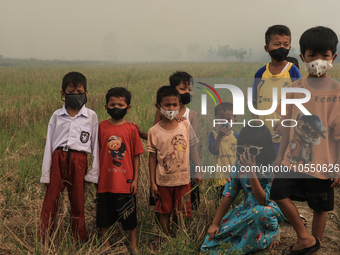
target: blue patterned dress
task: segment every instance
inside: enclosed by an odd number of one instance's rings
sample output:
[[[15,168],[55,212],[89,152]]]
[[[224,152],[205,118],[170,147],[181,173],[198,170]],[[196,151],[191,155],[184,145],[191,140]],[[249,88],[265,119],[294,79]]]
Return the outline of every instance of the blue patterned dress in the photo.
[[[220,224],[220,232],[216,234],[214,239],[212,240],[207,236],[201,248],[202,251],[212,254],[228,254],[233,250],[242,250],[243,254],[264,249],[275,239],[278,233],[278,224],[284,220],[284,216],[275,202],[269,199],[269,195],[273,180],[272,174],[262,175],[259,181],[266,194],[265,206],[259,205],[252,191],[248,175],[245,171],[241,171],[237,159],[235,163],[236,171],[231,172],[228,179],[223,192],[223,196],[236,197],[242,187],[244,194],[244,201],[224,216]],[[230,242],[231,247],[225,249],[226,245],[219,245]]]

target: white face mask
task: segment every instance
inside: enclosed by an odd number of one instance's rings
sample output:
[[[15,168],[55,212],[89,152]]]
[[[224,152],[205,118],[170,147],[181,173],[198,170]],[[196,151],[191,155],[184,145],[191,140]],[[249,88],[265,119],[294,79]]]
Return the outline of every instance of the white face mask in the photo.
[[[159,104],[160,109],[161,113],[167,118],[172,121],[176,116],[177,115],[179,111],[178,110],[176,111],[166,111],[160,107],[160,106]]]
[[[319,77],[325,73],[334,66],[332,64],[333,59],[328,61],[319,59],[318,59],[308,63],[305,62],[305,71],[312,75],[315,75]]]

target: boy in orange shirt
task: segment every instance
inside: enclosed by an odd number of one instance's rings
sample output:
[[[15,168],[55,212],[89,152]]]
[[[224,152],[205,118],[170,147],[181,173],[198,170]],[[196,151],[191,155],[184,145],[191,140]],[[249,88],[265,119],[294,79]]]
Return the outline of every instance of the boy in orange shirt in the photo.
[[[339,179],[340,149],[340,115],[339,111],[340,101],[340,83],[330,78],[327,74],[337,56],[336,51],[338,40],[337,36],[331,29],[324,27],[314,27],[304,32],[300,39],[300,57],[305,64],[305,68],[309,75],[302,79],[295,81],[291,87],[305,88],[311,92],[311,99],[303,105],[312,115],[304,115],[296,106],[291,104],[287,105],[287,113],[284,117],[288,119],[295,119],[295,124],[286,120],[285,126],[292,126],[283,130],[282,140],[274,166],[282,165],[291,170],[289,173],[275,172],[275,177],[271,191],[271,195],[293,227],[297,235],[297,242],[284,250],[281,254],[317,254],[326,224],[327,212],[334,209],[334,188],[340,185]],[[292,200],[307,201],[309,206],[313,211],[312,236],[307,230],[300,219],[298,211]],[[286,98],[305,98],[304,93],[288,93]],[[280,104],[277,111],[280,115]]]
[[[190,188],[190,167],[189,154],[195,166],[199,166],[199,158],[196,146],[198,140],[188,120],[180,122],[174,120],[180,108],[180,94],[176,89],[170,86],[163,86],[157,92],[157,99],[156,108],[159,109],[163,116],[162,120],[148,130],[147,149],[150,152],[149,159],[150,179],[152,196],[157,198],[155,210],[160,213],[160,224],[163,232],[168,235],[169,234],[170,218],[172,213],[176,214],[181,213],[187,218],[191,216]]]

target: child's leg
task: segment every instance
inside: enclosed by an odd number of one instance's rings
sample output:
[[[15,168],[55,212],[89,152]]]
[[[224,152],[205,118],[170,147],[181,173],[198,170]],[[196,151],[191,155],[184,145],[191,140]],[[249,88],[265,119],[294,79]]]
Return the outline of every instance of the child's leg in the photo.
[[[84,199],[85,192],[85,188],[84,179],[87,169],[87,157],[86,153],[82,152],[72,152],[70,159],[70,165],[67,177],[68,182],[67,186],[69,198],[71,205],[72,228],[72,232],[73,238],[77,241],[86,241],[86,233],[85,220],[84,209],[85,197]]]
[[[317,237],[321,241],[323,236],[325,227],[326,225],[327,215],[328,213],[324,211],[319,211],[313,210],[313,217],[312,230],[312,234]],[[319,253],[315,252],[310,255],[316,255]]]
[[[66,167],[66,153],[62,153],[61,150],[54,150],[52,161],[50,176],[50,181],[44,200],[41,212],[40,223],[40,233],[39,237],[46,240],[50,234],[52,227],[56,209],[57,203],[58,198],[60,193],[64,190],[65,186],[62,182],[64,175]],[[47,240],[45,244],[49,242]]]
[[[130,230],[129,236],[131,244],[131,250],[136,253],[137,253],[137,228],[133,228],[135,229]]]
[[[108,233],[109,227],[105,227],[107,228],[101,228],[102,237],[104,244],[105,249],[103,250],[108,250],[110,247],[109,237]]]
[[[174,187],[172,187],[158,186],[159,197],[158,198],[155,208],[159,213],[159,222],[161,229],[164,234],[169,235],[170,231],[170,220],[171,214],[175,206],[174,204],[175,204],[173,192],[174,192]]]
[[[293,227],[297,235],[297,241],[294,245],[292,249],[293,250],[301,250],[312,246],[315,245],[316,241],[314,237],[308,232],[300,218],[299,213],[296,207],[292,201],[291,199],[287,198],[280,200],[275,200],[276,204],[277,203],[285,217],[288,219],[290,223]]]
[[[323,235],[326,224],[327,216],[328,213],[323,211],[319,211],[313,210],[313,215],[312,230],[312,234],[318,237],[321,242]]]
[[[171,213],[160,213],[160,225],[163,233],[164,233],[168,236],[170,232],[170,219]]]

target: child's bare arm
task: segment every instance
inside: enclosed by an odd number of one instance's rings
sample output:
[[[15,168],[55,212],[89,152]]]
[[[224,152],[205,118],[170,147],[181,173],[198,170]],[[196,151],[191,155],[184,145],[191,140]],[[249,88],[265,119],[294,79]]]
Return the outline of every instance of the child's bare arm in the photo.
[[[195,167],[195,171],[196,170],[196,166],[200,166],[200,162],[199,155],[196,145],[194,145],[190,147],[190,157]],[[202,173],[199,171],[200,172],[196,172],[196,176],[195,176],[198,183],[202,183],[203,179],[202,177]]]
[[[190,112],[190,123],[195,132],[196,136],[198,133],[198,127],[197,112],[196,112],[192,110]]]
[[[212,240],[214,237],[220,230],[219,225],[223,217],[229,208],[230,205],[234,200],[236,198],[224,196],[219,206],[213,221],[211,226],[210,226],[208,230],[208,234]]]
[[[335,163],[334,170],[337,170],[335,171],[334,172],[334,178],[332,178],[333,183],[332,183],[331,187],[334,188],[340,186],[340,175],[339,171],[340,163],[340,140],[339,140],[336,142],[337,156]]]
[[[138,133],[140,137],[141,138],[145,140],[147,140],[147,134],[148,134],[147,132],[143,132],[140,127],[140,126],[135,123],[136,122],[128,121],[128,123],[133,125],[136,126]]]
[[[137,194],[138,190],[139,171],[140,165],[140,155],[135,155],[133,159],[133,160],[134,178],[131,185],[131,194],[133,195]]]
[[[150,152],[149,155],[149,163],[150,179],[150,183],[151,193],[153,197],[157,197],[158,191],[158,189],[156,183],[156,175],[157,157],[157,153],[154,153]]]
[[[155,115],[155,117],[153,125],[157,124],[162,118],[162,116],[161,112],[157,109]]]
[[[283,127],[281,123],[285,118],[282,117],[280,120],[275,123],[274,127],[274,131],[280,136],[282,136],[284,127]]]
[[[280,145],[278,153],[276,158],[273,164],[273,167],[278,166],[280,165],[283,159],[285,151],[288,145],[289,141],[289,132],[290,128],[288,127],[284,127],[283,129],[281,142]],[[290,126],[290,122],[289,124],[285,124],[289,126]]]
[[[219,149],[221,144],[222,138],[225,136],[227,136],[231,134],[231,131],[226,128],[227,127],[223,127],[218,130],[218,134],[214,144],[213,145],[213,149],[214,155],[218,154]]]
[[[250,155],[249,150],[248,150],[241,155],[240,156],[239,165],[244,166],[249,166],[252,171],[248,171],[249,180],[251,185],[252,191],[259,205],[265,205],[266,199],[266,193],[259,182],[259,181],[256,174],[256,170],[257,170],[255,157]],[[245,153],[247,153],[247,158],[245,154]]]

